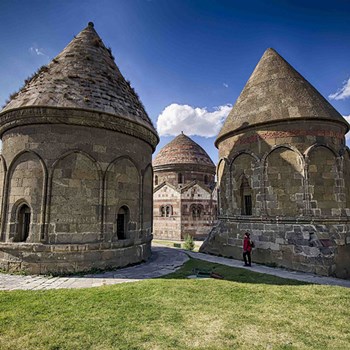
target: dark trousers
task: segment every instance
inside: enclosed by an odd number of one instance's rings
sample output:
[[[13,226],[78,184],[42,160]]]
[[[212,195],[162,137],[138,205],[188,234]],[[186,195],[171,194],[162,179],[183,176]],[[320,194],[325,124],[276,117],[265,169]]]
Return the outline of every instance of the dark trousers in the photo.
[[[249,251],[245,251],[247,252],[243,252],[243,257],[245,265],[251,265],[251,252]],[[248,262],[247,260],[248,257]]]

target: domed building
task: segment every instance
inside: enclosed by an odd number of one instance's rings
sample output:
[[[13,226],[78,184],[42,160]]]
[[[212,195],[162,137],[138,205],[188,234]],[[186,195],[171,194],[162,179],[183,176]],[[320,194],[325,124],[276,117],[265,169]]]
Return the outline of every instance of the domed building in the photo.
[[[202,239],[206,237],[216,220],[216,216],[217,207],[216,202],[215,177],[215,165],[203,148],[187,136],[182,133],[161,149],[153,162],[154,176],[154,189],[153,230],[155,238],[163,239],[180,240],[189,235],[197,239]]]
[[[273,49],[267,49],[236,102],[216,140],[220,158],[218,167],[219,199],[219,225],[214,228],[201,251],[241,259],[243,233],[249,230],[256,247],[253,252],[253,261],[303,271],[346,278],[350,277],[350,165],[349,150],[345,144],[345,135],[349,129],[348,123],[310,84]]]
[[[123,266],[145,260],[151,255],[152,223],[152,192],[153,188],[151,158],[159,138],[136,93],[120,72],[109,49],[104,46],[92,23],[90,24],[55,58],[26,81],[19,93],[15,94],[0,113],[0,133],[3,144],[0,169],[1,224],[0,267],[6,270],[23,270],[33,273],[62,273]]]

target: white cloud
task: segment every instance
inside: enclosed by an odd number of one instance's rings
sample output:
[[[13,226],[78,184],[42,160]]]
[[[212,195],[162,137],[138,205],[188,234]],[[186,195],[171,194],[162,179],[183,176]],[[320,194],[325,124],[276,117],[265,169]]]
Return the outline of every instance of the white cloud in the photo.
[[[227,88],[230,86],[226,83],[223,83],[223,85],[226,89]]]
[[[29,51],[31,51],[29,52],[35,55],[49,57],[43,52],[45,51],[41,48],[34,47],[30,47]]]
[[[345,99],[350,97],[350,78],[346,81],[344,81],[343,86],[342,88],[338,89],[339,90],[335,93],[330,95],[329,96],[330,99],[339,100]]]
[[[180,105],[175,103],[166,107],[158,117],[157,124],[157,129],[160,136],[164,136],[171,135],[176,136],[182,131],[189,136],[196,135],[206,137],[212,137],[217,135],[221,128],[224,121],[232,108],[232,105],[226,105],[215,107],[214,111],[210,112],[205,108],[194,107],[187,105]]]

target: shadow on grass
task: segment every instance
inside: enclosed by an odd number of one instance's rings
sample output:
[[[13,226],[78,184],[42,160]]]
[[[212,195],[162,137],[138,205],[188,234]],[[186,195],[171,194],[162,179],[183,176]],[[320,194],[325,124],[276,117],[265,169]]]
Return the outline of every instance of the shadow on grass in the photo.
[[[311,283],[296,280],[288,279],[256,272],[250,271],[248,269],[231,267],[219,264],[204,261],[190,258],[180,269],[173,273],[160,277],[163,279],[187,279],[199,271],[206,271],[212,272],[215,274],[221,275],[223,280],[242,283],[264,284],[275,285],[308,285]]]

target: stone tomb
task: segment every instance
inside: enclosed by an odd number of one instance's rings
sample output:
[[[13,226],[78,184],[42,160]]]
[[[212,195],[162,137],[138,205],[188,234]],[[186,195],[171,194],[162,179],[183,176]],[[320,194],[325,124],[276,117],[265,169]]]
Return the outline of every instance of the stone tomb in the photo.
[[[267,49],[235,104],[216,140],[220,158],[217,173],[219,185],[219,224],[214,228],[201,248],[202,252],[241,259],[243,234],[248,230],[256,244],[253,254],[253,261],[323,275],[350,278],[350,153],[345,144],[345,135],[349,128],[348,123],[320,94],[273,49]]]
[[[41,69],[29,79],[19,93],[15,94],[0,114],[0,132],[3,143],[0,168],[1,224],[0,267],[8,271],[23,270],[33,273],[62,273],[119,267],[147,260],[151,253],[152,225],[152,175],[151,156],[158,142],[158,136],[137,95],[119,71],[110,50],[106,48],[90,22],[87,27],[46,67]]]

